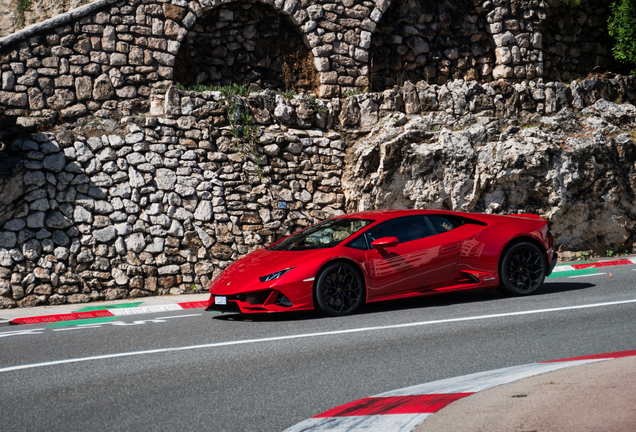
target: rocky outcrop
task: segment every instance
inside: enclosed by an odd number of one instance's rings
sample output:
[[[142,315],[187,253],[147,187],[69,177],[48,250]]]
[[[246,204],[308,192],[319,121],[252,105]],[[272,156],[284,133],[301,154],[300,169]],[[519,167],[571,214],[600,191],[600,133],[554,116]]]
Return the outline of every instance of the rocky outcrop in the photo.
[[[585,250],[630,249],[636,227],[636,148],[631,135],[636,124],[636,108],[630,104],[614,104],[601,99],[576,115],[567,107],[554,115],[535,118],[533,122],[524,124],[491,116],[486,112],[458,116],[448,112],[434,113],[408,118],[400,113],[385,117],[366,137],[355,144],[349,151],[342,183],[348,211],[388,208],[431,208],[492,213],[536,213],[548,219],[561,249]]]

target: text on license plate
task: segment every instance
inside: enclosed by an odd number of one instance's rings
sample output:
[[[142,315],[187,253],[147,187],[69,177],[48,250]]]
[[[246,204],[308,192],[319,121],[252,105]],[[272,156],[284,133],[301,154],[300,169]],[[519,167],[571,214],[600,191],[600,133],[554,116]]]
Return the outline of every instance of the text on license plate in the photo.
[[[227,297],[225,296],[215,296],[215,304],[218,305],[226,305],[227,303]]]

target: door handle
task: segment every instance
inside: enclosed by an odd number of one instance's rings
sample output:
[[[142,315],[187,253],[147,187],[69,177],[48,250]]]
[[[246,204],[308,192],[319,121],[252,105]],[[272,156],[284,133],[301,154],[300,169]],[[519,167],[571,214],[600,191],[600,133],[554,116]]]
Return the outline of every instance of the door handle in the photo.
[[[453,250],[459,248],[460,243],[458,242],[454,242],[456,243],[452,243],[446,244],[440,247],[440,252],[443,252]]]

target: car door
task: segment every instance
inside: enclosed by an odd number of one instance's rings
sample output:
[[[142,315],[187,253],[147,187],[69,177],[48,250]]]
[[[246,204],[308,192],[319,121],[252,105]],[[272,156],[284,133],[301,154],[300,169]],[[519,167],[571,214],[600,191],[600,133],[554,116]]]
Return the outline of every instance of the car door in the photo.
[[[427,215],[426,218],[435,230],[435,234],[422,239],[417,245],[426,252],[419,264],[418,274],[419,280],[419,289],[425,289],[428,287],[434,287],[442,285],[450,279],[459,259],[461,251],[461,239],[454,235],[453,230],[462,224],[462,219],[450,215]]]
[[[391,220],[372,229],[365,233],[369,246],[373,240],[384,237],[397,237],[400,243],[394,247],[383,249],[370,248],[367,253],[367,264],[369,292],[370,298],[421,290],[427,287],[439,285],[447,281],[451,275],[458,260],[461,249],[461,243],[451,232],[460,222],[444,216],[431,218],[421,215]]]
[[[419,243],[423,238],[435,234],[434,228],[425,219],[422,215],[398,218],[385,222],[371,229],[364,234],[369,246],[366,257],[366,262],[368,277],[369,295],[370,299],[398,292],[413,290],[419,286],[419,270],[421,263],[425,258],[426,252]],[[396,237],[400,241],[397,246],[377,249],[371,246],[372,241],[386,237]]]

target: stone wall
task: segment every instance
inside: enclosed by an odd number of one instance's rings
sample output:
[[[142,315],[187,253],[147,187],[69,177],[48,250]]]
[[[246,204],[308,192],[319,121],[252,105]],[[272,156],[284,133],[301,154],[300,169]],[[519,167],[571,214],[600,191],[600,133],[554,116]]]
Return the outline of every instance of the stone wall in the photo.
[[[176,77],[187,82],[222,84],[240,81],[260,87],[313,89],[319,97],[330,98],[373,87],[380,90],[405,81],[426,79],[431,83],[443,84],[446,80],[461,78],[486,82],[499,79],[524,80],[543,76],[545,64],[568,73],[594,65],[605,65],[609,46],[601,34],[603,18],[595,18],[587,5],[580,10],[567,9],[568,18],[554,21],[560,12],[552,14],[546,25],[546,11],[562,10],[560,4],[549,9],[544,2],[488,1],[459,0],[427,3],[416,0],[344,0],[315,4],[310,1],[280,0],[269,2],[220,4],[219,0],[173,1],[99,0],[88,5],[27,28],[0,40],[0,66],[2,70],[2,88],[0,92],[0,114],[14,118],[28,113],[31,117],[75,117],[103,110],[145,110],[150,84]],[[550,41],[546,52],[543,40]]]
[[[138,0],[99,0],[89,5],[28,28],[0,40],[0,65],[2,69],[2,89],[0,93],[0,115],[19,116],[26,114],[51,115],[40,110],[52,110],[63,118],[82,115],[103,109],[112,110],[118,101],[132,107],[149,95],[149,84],[174,77],[174,60],[191,28],[193,40],[197,38],[195,25],[205,14],[219,6],[220,2],[175,0],[173,5],[156,0],[141,4]],[[340,82],[358,86],[368,86],[368,50],[375,23],[369,16],[379,20],[383,13],[371,3],[360,0],[360,4],[338,5],[303,5],[296,0],[283,0],[264,5],[287,19],[302,37],[305,45],[312,49],[315,71],[319,73],[320,95],[327,97],[340,95]],[[338,42],[344,33],[351,35],[350,42]]]
[[[480,19],[474,6],[459,2],[452,4],[439,1],[406,1],[402,0],[393,2],[379,23],[372,41],[371,62],[371,78],[372,88],[383,89],[410,80],[414,82],[425,80],[431,83],[442,84],[449,79],[466,77],[470,80],[481,79],[490,80],[495,56],[494,45],[488,35],[485,23]]]
[[[7,214],[0,235],[0,307],[71,303],[172,293],[204,292],[212,277],[238,257],[319,220],[343,213],[344,199],[340,189],[345,146],[338,133],[319,130],[303,130],[286,127],[306,101],[299,97],[293,102],[278,102],[288,107],[287,115],[282,115],[282,124],[274,119],[276,97],[272,92],[244,100],[244,106],[261,106],[259,119],[270,126],[260,128],[262,179],[247,156],[238,152],[225,116],[222,94],[210,92],[199,94],[176,92],[165,99],[168,116],[125,119],[123,129],[104,130],[90,129],[39,134],[12,142],[13,150],[23,155],[23,194],[12,204],[15,210]],[[267,119],[268,106],[273,114]]]
[[[630,69],[614,60],[612,54],[612,48],[614,41],[607,33],[607,22],[610,11],[610,1],[594,1],[584,0],[579,7],[572,8],[566,5],[559,0],[551,0],[549,8],[546,9],[547,17],[543,25],[544,61],[545,76],[551,80],[571,80],[578,77],[586,77],[590,72],[604,73],[608,71],[616,73],[628,73]]]

